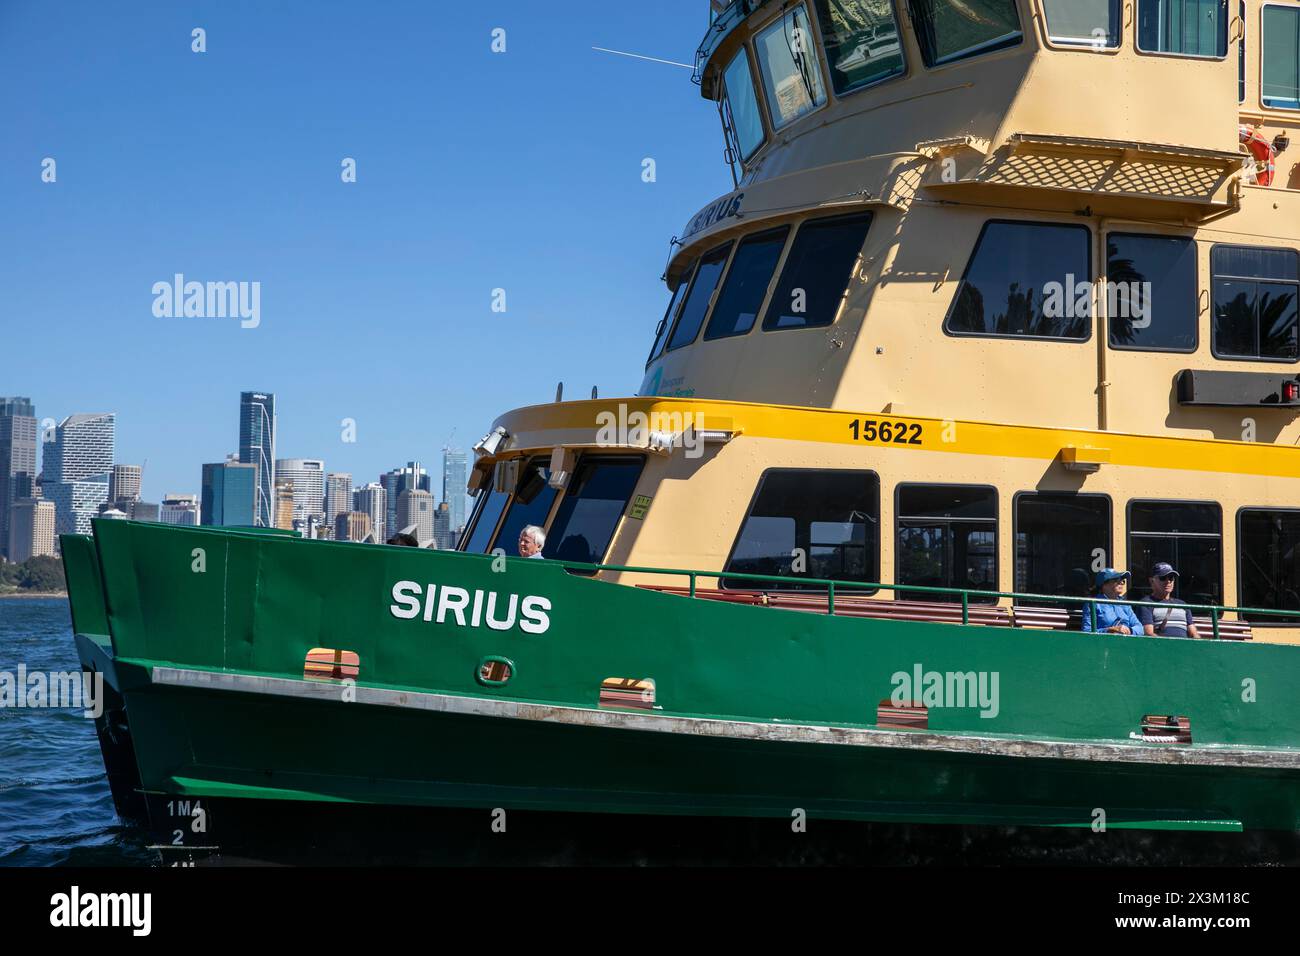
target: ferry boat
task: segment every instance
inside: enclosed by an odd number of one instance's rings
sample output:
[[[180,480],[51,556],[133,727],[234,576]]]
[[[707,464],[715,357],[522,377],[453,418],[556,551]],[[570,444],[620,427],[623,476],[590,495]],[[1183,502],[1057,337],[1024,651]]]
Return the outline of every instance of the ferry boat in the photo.
[[[93,537],[62,540],[82,665],[105,676],[111,704],[97,725],[118,808],[126,815],[151,800],[328,801],[442,807],[1212,830],[1300,830],[1300,155],[1288,145],[1300,118],[1300,1],[1286,0],[739,0],[713,7],[693,77],[718,110],[733,189],[707,203],[671,242],[666,297],[636,394],[519,408],[500,415],[474,450],[472,519],[458,553],[301,539],[259,531],[96,521]],[[1097,573],[1132,572],[1129,599],[1144,604],[1152,569],[1169,562],[1200,629],[1197,640],[1099,629]],[[540,560],[519,557],[518,540],[532,526],[546,534]]]

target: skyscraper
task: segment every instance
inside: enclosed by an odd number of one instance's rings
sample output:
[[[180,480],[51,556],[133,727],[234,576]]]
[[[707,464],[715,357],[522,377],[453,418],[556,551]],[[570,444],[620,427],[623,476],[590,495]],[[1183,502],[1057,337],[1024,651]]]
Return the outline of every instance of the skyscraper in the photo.
[[[463,530],[466,523],[467,507],[466,485],[467,481],[467,457],[464,451],[448,448],[443,448],[443,478],[442,499],[448,505],[450,530],[457,533]]]
[[[44,453],[42,494],[56,505],[56,534],[90,534],[91,520],[98,512],[99,505],[108,500],[109,479],[113,464],[115,437],[115,413],[97,413],[71,415],[58,425],[54,441],[48,444]]]
[[[325,510],[325,473],[323,460],[311,459],[280,459],[275,462],[276,482],[287,481],[293,484],[293,521],[305,531],[313,515],[323,521]]]
[[[33,498],[23,498],[14,502],[11,514],[11,521],[6,543],[9,557],[13,562],[23,562],[37,555],[55,555],[55,507],[52,502]]]
[[[31,496],[37,471],[36,453],[37,437],[37,424],[31,399],[23,397],[0,397],[0,553],[8,553],[8,533],[11,508],[17,499]]]
[[[200,511],[199,495],[170,493],[165,495],[161,503],[159,520],[163,523],[176,525],[195,526],[199,525]]]
[[[399,498],[397,526],[393,531],[400,531],[414,525],[416,529],[412,533],[422,547],[434,539],[434,499],[430,492],[422,490],[406,490],[401,493]]]
[[[434,514],[434,531],[433,536],[436,546],[440,550],[454,550],[456,546],[456,532],[451,528],[450,511],[447,501],[439,502]]]
[[[275,513],[274,528],[285,530],[294,530],[294,486],[292,481],[283,478],[277,477],[274,493]]]
[[[242,392],[240,406],[239,458],[242,463],[257,465],[258,471],[253,523],[262,527],[274,527],[276,514],[275,501],[276,476],[274,472],[276,419],[275,410],[275,396],[269,393]]]
[[[255,526],[255,510],[258,470],[256,466],[238,461],[236,456],[229,456],[225,462],[206,464],[202,465],[201,521],[203,525],[249,527]]]
[[[432,492],[430,477],[419,462],[411,461],[405,466],[381,475],[380,481],[386,492],[387,498],[387,509],[385,525],[386,534],[390,536],[406,525],[399,522],[398,510],[399,500],[402,492],[409,490]]]
[[[373,530],[370,517],[368,513],[357,511],[344,511],[337,516],[335,526],[335,540],[346,541],[363,541]]]
[[[384,542],[394,529],[387,522],[387,492],[381,484],[372,482],[353,491],[353,510],[366,513],[370,516],[371,530],[377,542]]]
[[[352,475],[345,473],[330,473],[326,476],[325,499],[325,510],[326,520],[330,527],[334,528],[338,515],[352,510]]]
[[[138,500],[141,492],[142,476],[142,465],[114,464],[110,475],[108,497],[109,502],[132,502]]]

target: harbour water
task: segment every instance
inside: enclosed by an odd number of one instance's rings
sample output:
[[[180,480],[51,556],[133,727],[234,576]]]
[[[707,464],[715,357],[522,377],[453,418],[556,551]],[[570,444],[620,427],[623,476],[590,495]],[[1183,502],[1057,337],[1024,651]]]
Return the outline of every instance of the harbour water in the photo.
[[[260,807],[253,807],[260,820],[241,820],[211,863],[335,864],[538,865],[926,865],[1300,865],[1300,834],[1199,834],[1009,828],[846,823],[812,820],[801,834],[784,821],[661,817],[596,817],[511,811],[505,833],[493,828],[487,811],[383,811],[337,805]],[[0,866],[153,866],[165,863],[145,830],[121,824],[115,813],[92,723],[77,710],[0,708]],[[0,671],[78,671],[66,599],[0,600]]]

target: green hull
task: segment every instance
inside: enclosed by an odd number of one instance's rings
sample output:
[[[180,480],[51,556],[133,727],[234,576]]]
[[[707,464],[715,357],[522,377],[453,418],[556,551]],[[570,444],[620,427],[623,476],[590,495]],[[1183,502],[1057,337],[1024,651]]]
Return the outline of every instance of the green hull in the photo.
[[[83,664],[104,671],[121,704],[139,789],[160,795],[620,812],[832,817],[849,819],[1089,826],[1103,818],[1107,827],[1300,829],[1300,648],[1250,643],[1168,640],[846,618],[695,600],[574,576],[552,563],[511,559],[497,572],[490,557],[111,521],[95,523],[95,540],[65,538],[65,555]],[[923,731],[878,728],[877,705],[919,667],[923,672],[997,674],[997,706],[930,706]],[[446,608],[415,600],[429,585],[498,594],[495,622],[505,626],[512,593],[519,598],[511,626],[494,629],[468,605],[457,623],[455,594]],[[353,651],[361,661],[356,683],[303,679],[304,659],[313,647]],[[652,678],[655,710],[599,708],[600,686],[607,678]],[[1194,744],[1153,743],[1130,739],[1148,713],[1188,715]],[[514,671],[503,687],[478,680],[485,658],[506,658]],[[103,620],[112,644],[86,630]]]

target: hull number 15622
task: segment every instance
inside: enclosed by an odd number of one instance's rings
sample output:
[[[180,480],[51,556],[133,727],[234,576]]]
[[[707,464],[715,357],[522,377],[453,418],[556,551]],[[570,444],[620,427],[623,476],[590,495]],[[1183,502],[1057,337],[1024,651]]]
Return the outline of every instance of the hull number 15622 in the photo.
[[[848,424],[855,440],[893,444],[921,445],[923,430],[921,424],[870,420],[859,420],[855,419]]]

